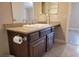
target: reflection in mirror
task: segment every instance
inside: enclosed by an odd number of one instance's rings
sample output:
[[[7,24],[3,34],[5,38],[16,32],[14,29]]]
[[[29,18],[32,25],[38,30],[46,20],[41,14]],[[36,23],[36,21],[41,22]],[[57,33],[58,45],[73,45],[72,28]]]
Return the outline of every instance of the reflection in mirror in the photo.
[[[42,2],[42,13],[46,14],[50,13],[48,14],[57,14],[58,12],[58,2]]]
[[[31,22],[33,15],[33,9],[32,9],[33,7],[33,3],[31,2],[12,2],[12,7],[13,19],[13,23],[26,23],[30,21]]]

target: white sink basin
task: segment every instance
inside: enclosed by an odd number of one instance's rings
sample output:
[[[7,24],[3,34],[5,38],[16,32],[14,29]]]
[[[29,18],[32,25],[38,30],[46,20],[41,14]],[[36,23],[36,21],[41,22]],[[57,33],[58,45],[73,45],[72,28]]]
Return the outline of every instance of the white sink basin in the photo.
[[[23,25],[23,27],[39,27],[44,25],[41,24],[34,24],[30,25]]]
[[[47,24],[32,24],[30,25],[23,25],[23,28],[39,28],[47,26],[50,26]]]
[[[23,27],[35,27],[35,25],[23,25]]]

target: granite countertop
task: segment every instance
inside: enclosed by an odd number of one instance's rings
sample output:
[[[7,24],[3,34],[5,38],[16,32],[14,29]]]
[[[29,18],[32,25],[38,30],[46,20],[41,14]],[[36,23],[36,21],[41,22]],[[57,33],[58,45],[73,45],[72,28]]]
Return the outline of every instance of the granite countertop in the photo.
[[[21,27],[17,27],[5,28],[8,30],[17,32],[24,33],[29,33],[37,31],[45,28],[55,26],[59,25],[59,23],[55,23],[51,24],[50,25],[48,24],[38,24],[28,25],[24,25]]]

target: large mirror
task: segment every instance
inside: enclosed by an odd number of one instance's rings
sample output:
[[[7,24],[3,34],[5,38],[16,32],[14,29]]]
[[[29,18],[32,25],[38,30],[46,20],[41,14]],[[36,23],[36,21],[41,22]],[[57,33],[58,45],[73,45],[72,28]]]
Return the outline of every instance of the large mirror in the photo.
[[[56,3],[55,2],[53,3],[53,2],[13,2],[11,4],[12,5],[12,13],[13,13],[12,15],[13,15],[13,23],[36,23],[37,22],[37,20],[39,20],[42,21],[43,19],[42,18],[44,18],[44,21],[46,19],[46,22],[51,19],[56,18],[56,17],[53,17],[55,15],[56,16],[58,14],[58,3],[57,2]],[[45,18],[43,16],[46,16],[47,18]],[[39,16],[41,16],[40,18]],[[42,14],[40,15],[40,14]],[[53,15],[51,16],[51,15]],[[40,19],[41,18],[41,19]]]
[[[13,23],[25,23],[31,21],[33,17],[33,2],[13,2],[11,3],[12,9],[13,19]]]
[[[57,14],[58,12],[58,2],[53,2],[55,3],[51,2],[42,2],[42,13],[47,14],[47,13],[52,14]]]

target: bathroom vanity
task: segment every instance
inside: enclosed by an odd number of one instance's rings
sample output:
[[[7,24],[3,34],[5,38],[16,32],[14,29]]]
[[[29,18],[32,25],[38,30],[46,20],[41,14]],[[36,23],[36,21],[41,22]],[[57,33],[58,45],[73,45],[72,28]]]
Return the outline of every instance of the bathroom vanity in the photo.
[[[10,54],[18,57],[37,57],[42,56],[53,47],[54,35],[55,34],[54,27],[51,26],[47,24],[37,24],[33,25],[32,26],[30,25],[24,25],[21,27],[17,27],[7,28],[8,38],[9,44]],[[22,37],[22,42],[20,44],[13,42],[13,38],[16,36],[18,36]],[[20,39],[19,42],[21,41]],[[56,26],[55,24],[54,26]]]

